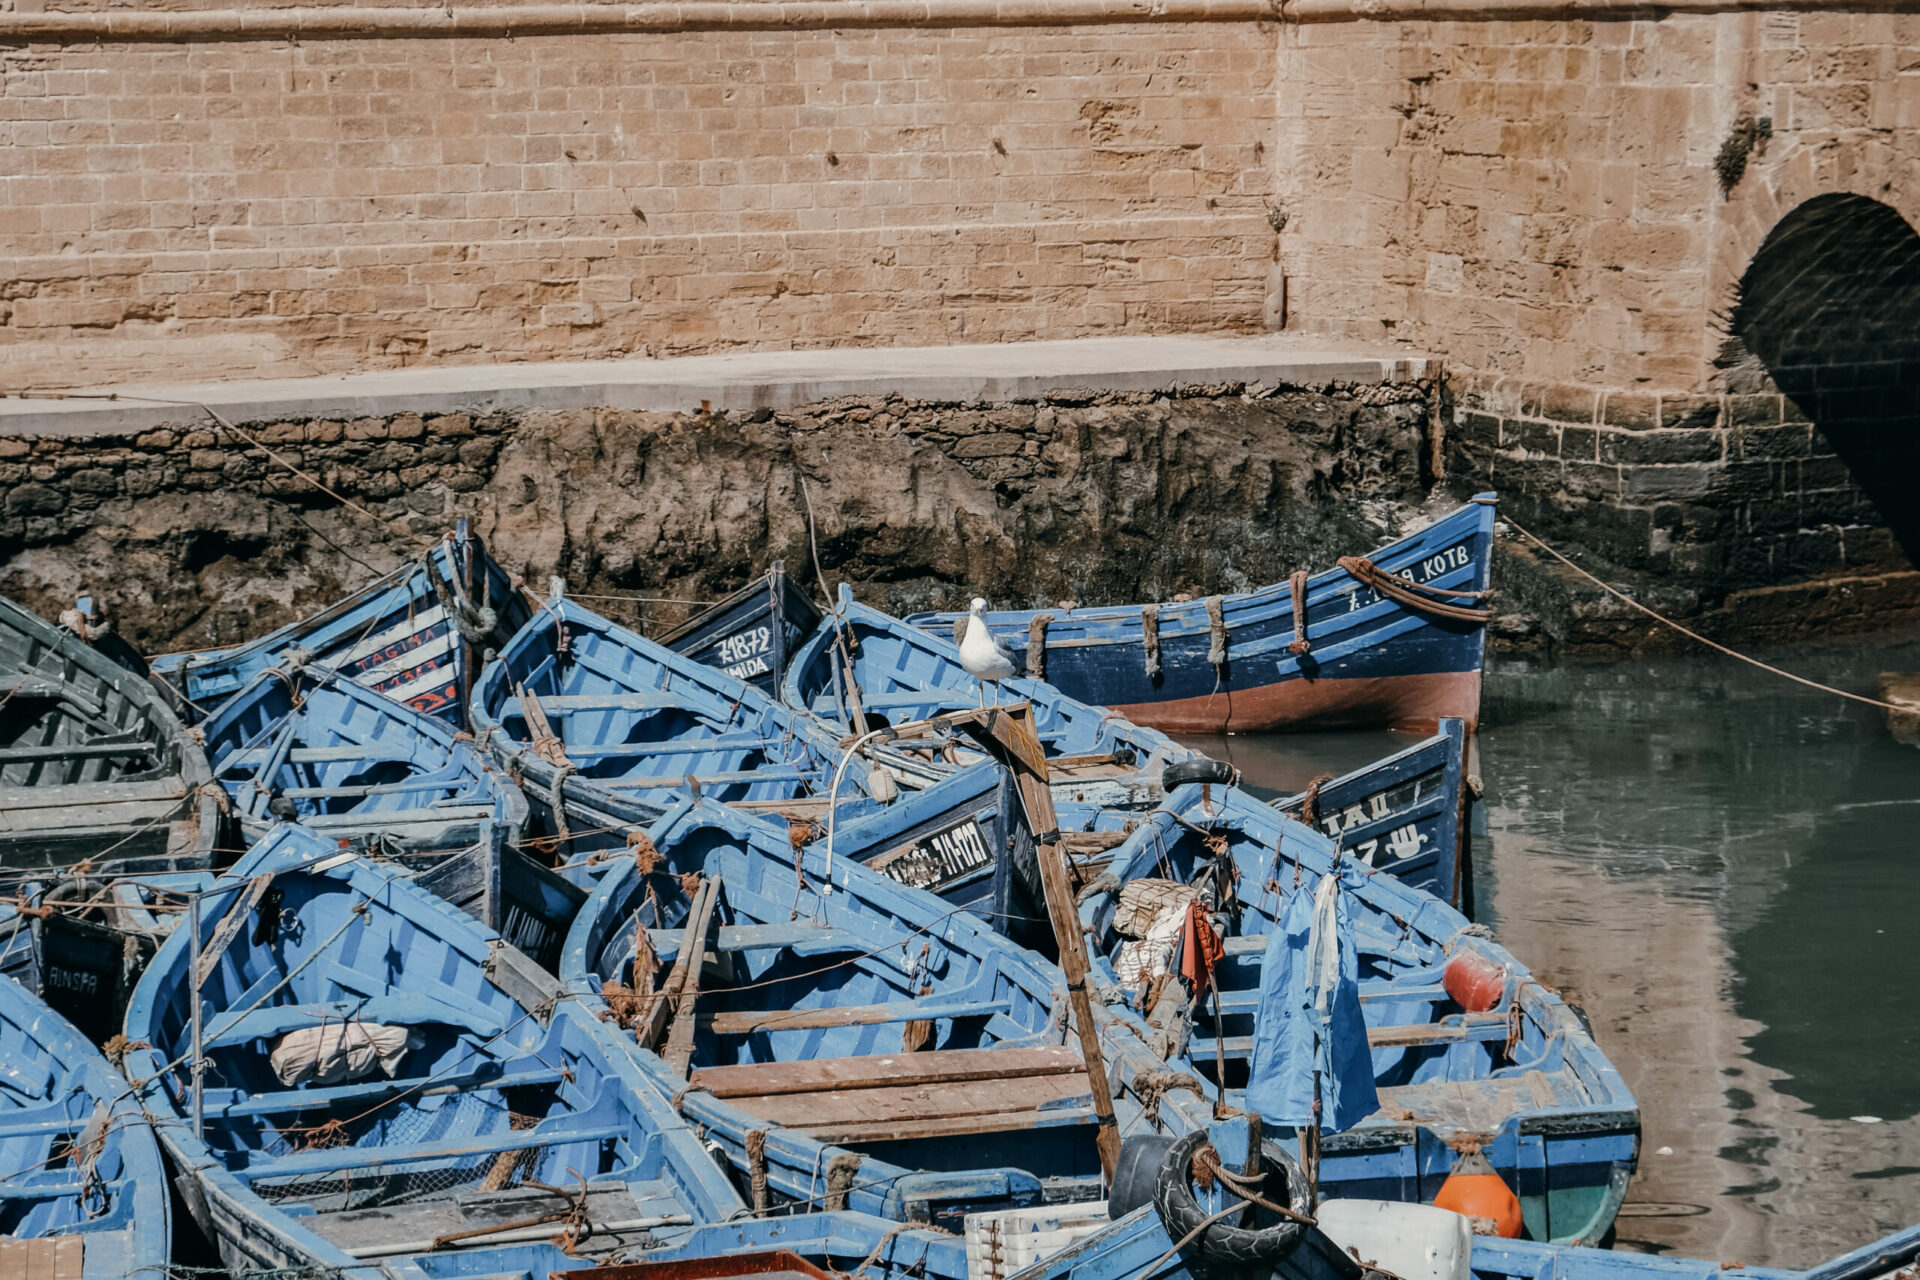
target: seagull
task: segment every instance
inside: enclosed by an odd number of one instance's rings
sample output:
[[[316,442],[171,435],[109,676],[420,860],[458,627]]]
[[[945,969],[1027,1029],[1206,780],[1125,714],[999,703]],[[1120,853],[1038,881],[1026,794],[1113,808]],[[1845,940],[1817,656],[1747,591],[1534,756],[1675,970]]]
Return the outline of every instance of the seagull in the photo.
[[[994,638],[982,617],[987,601],[977,597],[972,600],[967,625],[959,646],[960,661],[963,669],[975,677],[980,689],[980,706],[985,709],[984,682],[996,683],[1013,675],[1016,669],[1013,655]]]

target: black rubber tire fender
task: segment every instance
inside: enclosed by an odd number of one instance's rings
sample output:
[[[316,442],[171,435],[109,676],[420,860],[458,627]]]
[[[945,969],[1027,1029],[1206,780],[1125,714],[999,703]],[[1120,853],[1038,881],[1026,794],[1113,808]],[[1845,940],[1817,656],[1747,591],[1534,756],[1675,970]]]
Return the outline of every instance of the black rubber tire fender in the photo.
[[[1239,771],[1228,763],[1201,756],[1170,764],[1165,767],[1162,774],[1162,787],[1170,793],[1179,786],[1196,783],[1232,785],[1238,781]]]
[[[1276,1266],[1301,1246],[1308,1229],[1307,1224],[1289,1219],[1256,1231],[1234,1226],[1223,1220],[1206,1227],[1186,1248],[1210,1266],[1239,1268]],[[1199,1209],[1192,1190],[1192,1160],[1209,1138],[1204,1128],[1174,1142],[1155,1176],[1153,1203],[1172,1241],[1179,1242],[1200,1227],[1209,1215]],[[1275,1145],[1262,1144],[1263,1163],[1271,1170],[1277,1165],[1285,1176],[1290,1201],[1300,1194],[1304,1181],[1296,1163]]]

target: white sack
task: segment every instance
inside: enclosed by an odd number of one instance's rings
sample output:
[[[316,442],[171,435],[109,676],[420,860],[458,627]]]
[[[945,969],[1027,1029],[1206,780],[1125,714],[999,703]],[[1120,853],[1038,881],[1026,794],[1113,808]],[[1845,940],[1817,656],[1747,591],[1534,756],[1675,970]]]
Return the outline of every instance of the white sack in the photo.
[[[370,1075],[377,1069],[390,1078],[395,1075],[407,1051],[424,1047],[424,1035],[410,1028],[354,1020],[298,1029],[282,1034],[270,1056],[271,1068],[284,1087],[308,1084],[328,1086],[351,1082]]]
[[[1128,989],[1169,971],[1173,946],[1184,926],[1188,905],[1197,896],[1194,887],[1173,881],[1149,878],[1128,882],[1120,892],[1113,925],[1116,932],[1131,939],[1122,944],[1113,961],[1117,980]]]

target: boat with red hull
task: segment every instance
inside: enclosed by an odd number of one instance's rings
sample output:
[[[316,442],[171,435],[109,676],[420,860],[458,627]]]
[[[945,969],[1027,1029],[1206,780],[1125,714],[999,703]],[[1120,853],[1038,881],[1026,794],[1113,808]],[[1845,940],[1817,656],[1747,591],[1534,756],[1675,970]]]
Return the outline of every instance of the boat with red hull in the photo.
[[[1458,717],[1472,730],[1479,707],[1495,510],[1493,494],[1483,494],[1424,529],[1363,557],[1343,557],[1335,569],[1246,592],[1164,604],[985,613],[991,631],[1030,675],[1041,677],[1076,700],[1112,708],[1139,724],[1174,733],[1248,732],[1337,727],[1388,727],[1433,733],[1442,717]],[[944,637],[955,633],[966,614],[928,612],[907,621]],[[1304,608],[1296,611],[1294,596],[1300,586]]]

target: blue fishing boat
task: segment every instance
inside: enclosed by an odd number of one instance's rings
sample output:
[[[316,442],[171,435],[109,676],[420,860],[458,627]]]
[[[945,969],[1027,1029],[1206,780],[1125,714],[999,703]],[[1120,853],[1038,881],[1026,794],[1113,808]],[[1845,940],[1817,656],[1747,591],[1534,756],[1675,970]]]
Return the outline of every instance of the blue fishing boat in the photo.
[[[159,1126],[190,1210],[233,1272],[314,1267],[354,1280],[464,1276],[536,1277],[672,1242],[694,1226],[742,1212],[738,1200],[700,1146],[594,1017],[582,1013],[547,976],[480,923],[408,882],[401,872],[282,826],[246,856],[191,921],[173,930],[139,984],[128,1010],[126,1071]]]
[[[874,777],[865,759],[841,750],[836,735],[768,698],[749,685],[664,647],[563,598],[550,598],[480,675],[471,698],[474,734],[523,785],[536,810],[551,824],[560,855],[574,852],[567,800],[599,817],[595,829],[653,822],[686,793],[795,816],[825,816],[830,797],[856,802],[891,796],[897,788]]]
[[[1101,1196],[1098,1125],[1083,1056],[1066,1030],[1064,980],[1057,968],[995,933],[984,921],[932,894],[904,886],[865,866],[856,841],[828,852],[823,839],[796,850],[780,829],[709,801],[687,802],[651,828],[635,853],[611,860],[568,936],[562,978],[586,1007],[603,1007],[633,1038],[635,1060],[727,1156],[757,1210],[855,1209],[898,1219],[913,1217],[956,1228],[969,1211]],[[1139,1109],[1131,1106],[1116,1123],[1140,1123]]]
[[[270,667],[221,705],[201,726],[209,757],[247,843],[256,841],[278,822],[296,822],[317,834],[399,862],[428,888],[494,928],[503,924],[502,865],[521,838],[527,815],[525,798],[503,773],[439,719],[418,713],[340,676],[310,668],[294,672]]]
[[[960,1239],[946,1232],[902,1227],[899,1223],[852,1211],[824,1212],[767,1219],[747,1218],[696,1228],[685,1241],[650,1254],[647,1262],[601,1269],[594,1280],[743,1280],[747,1277],[776,1277],[780,1280],[843,1280],[852,1275],[881,1280],[970,1280],[966,1247]]]
[[[978,682],[964,670],[954,644],[855,601],[850,588],[842,586],[836,607],[792,657],[783,690],[785,701],[845,735],[873,736],[875,756],[895,768],[939,776],[940,770],[981,758],[965,739],[929,720],[941,714],[975,707],[986,695]],[[1041,680],[1014,678],[999,683],[998,699],[1030,702],[1056,794],[1061,800],[1112,806],[1151,803],[1179,781],[1226,781],[1234,776],[1230,769],[1106,709],[1079,702]]]
[[[821,614],[808,597],[787,578],[782,561],[775,561],[767,573],[656,640],[662,645],[751,685],[777,699],[788,656],[818,622]]]
[[[1083,702],[1112,708],[1139,724],[1180,733],[1248,732],[1340,726],[1384,726],[1432,733],[1442,716],[1477,723],[1495,512],[1493,494],[1484,494],[1423,530],[1361,557],[1343,557],[1335,569],[1246,592],[1159,604],[989,612],[983,616],[993,635],[1017,656],[1024,670]],[[927,612],[908,621],[946,637],[968,616]]]
[[[207,866],[220,834],[220,801],[204,754],[154,688],[132,672],[108,660],[74,635],[0,598],[0,895],[10,896],[17,885],[58,876],[54,870],[84,862],[96,870],[108,868],[164,870]]]
[[[1463,720],[1442,718],[1437,734],[1349,774],[1317,780],[1306,792],[1274,802],[1277,809],[1325,832],[1345,852],[1372,868],[1390,871],[1401,882],[1430,893],[1472,917],[1471,810],[1477,799],[1467,771],[1468,736]]]
[[[96,1048],[20,984],[0,976],[0,1141],[0,1265],[11,1275],[61,1280],[125,1280],[130,1277],[164,1278],[171,1264],[171,1222],[166,1177],[154,1133],[125,1083]]]
[[[1920,1262],[1920,1227],[1910,1227],[1803,1271],[1473,1235],[1466,1219],[1431,1208],[1336,1200],[1320,1204],[1314,1229],[1301,1237],[1326,1236],[1349,1251],[1348,1280],[1378,1280],[1388,1274],[1399,1280],[1881,1280]],[[1208,1232],[1187,1240],[1187,1221],[1169,1201],[1178,1176],[1171,1170],[1150,1196],[1136,1196],[1116,1203],[1116,1221],[1018,1274],[1018,1280],[1206,1280],[1219,1274]]]
[[[1599,1242],[1614,1220],[1638,1155],[1638,1105],[1577,1014],[1512,956],[1445,903],[1336,853],[1334,842],[1237,789],[1189,786],[1141,818],[1100,867],[1084,867],[1081,915],[1096,953],[1094,973],[1128,996],[1122,1018],[1134,1026],[1141,1047],[1117,1069],[1130,1091],[1151,1085],[1171,1132],[1193,1132],[1211,1121],[1216,1100],[1245,1109],[1271,944],[1287,907],[1339,868],[1357,964],[1358,1004],[1366,1025],[1360,1070],[1370,1069],[1378,1106],[1351,1128],[1325,1136],[1318,1183],[1327,1197],[1431,1203],[1462,1152],[1479,1148],[1520,1199],[1526,1230],[1535,1239],[1579,1244]],[[1199,934],[1187,913],[1202,914],[1222,953],[1202,983],[1181,977],[1188,942]],[[1062,829],[1125,829],[1123,814],[1062,810]],[[1161,1059],[1185,1084],[1166,1091]],[[1196,1005],[1192,988],[1205,985],[1211,995]]]
[[[455,532],[418,557],[321,612],[242,645],[198,652],[163,655],[150,660],[152,675],[170,685],[198,715],[204,715],[269,668],[317,665],[462,729],[466,721],[464,698],[488,648],[496,648],[526,621],[530,606],[520,585],[492,560],[462,519]]]

